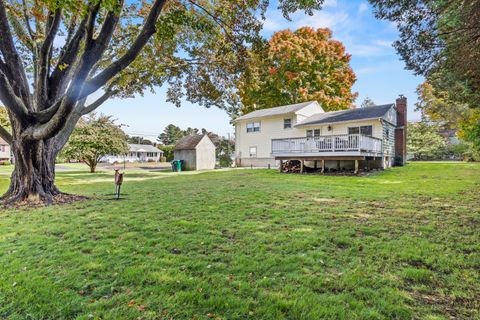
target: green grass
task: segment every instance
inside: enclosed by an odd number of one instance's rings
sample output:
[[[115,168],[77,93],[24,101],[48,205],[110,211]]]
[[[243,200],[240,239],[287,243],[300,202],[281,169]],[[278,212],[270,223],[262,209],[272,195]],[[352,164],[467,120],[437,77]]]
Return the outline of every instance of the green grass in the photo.
[[[125,200],[111,200],[113,172],[87,173],[87,169],[57,173],[58,183],[64,191],[93,196],[97,199],[68,205],[30,210],[4,210],[0,212],[0,319],[413,319],[479,319],[480,299],[480,165],[463,163],[416,163],[367,177],[340,177],[280,174],[273,170],[239,170],[182,174],[127,171],[124,188]],[[7,188],[9,168],[0,168],[0,192]]]

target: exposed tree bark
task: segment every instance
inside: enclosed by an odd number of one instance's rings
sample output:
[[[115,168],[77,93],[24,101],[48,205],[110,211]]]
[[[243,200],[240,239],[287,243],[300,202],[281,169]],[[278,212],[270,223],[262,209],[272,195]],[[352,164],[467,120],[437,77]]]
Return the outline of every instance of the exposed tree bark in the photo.
[[[51,158],[53,154],[51,151],[52,145],[51,141],[35,141],[15,140],[12,147],[15,159],[15,167],[11,177],[11,182],[8,191],[3,195],[2,199],[8,204],[23,200],[36,201],[42,201],[47,204],[51,204],[54,196],[61,194],[54,182],[55,176],[54,159]]]

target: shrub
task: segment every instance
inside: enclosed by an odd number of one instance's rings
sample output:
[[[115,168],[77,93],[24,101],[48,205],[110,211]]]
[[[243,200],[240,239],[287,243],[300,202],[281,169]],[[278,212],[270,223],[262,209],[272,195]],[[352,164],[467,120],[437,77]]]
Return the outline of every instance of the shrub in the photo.
[[[11,165],[11,162],[7,160],[3,160],[5,161],[0,161],[0,165]]]
[[[233,162],[229,154],[223,154],[219,156],[219,163],[220,167],[231,167]]]
[[[159,149],[164,152],[164,156],[166,159],[166,161],[172,161],[174,158],[174,146],[172,145],[161,145],[163,146],[159,146]]]

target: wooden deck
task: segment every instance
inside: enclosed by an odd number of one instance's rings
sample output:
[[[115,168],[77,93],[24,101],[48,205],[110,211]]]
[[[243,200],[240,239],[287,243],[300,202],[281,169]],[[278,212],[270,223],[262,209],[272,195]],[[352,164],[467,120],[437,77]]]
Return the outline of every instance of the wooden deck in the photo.
[[[310,137],[289,138],[277,139],[272,139],[272,155],[277,160],[299,159],[310,160],[326,160],[330,159],[341,160],[363,160],[367,157],[381,157],[383,152],[382,139],[358,134],[344,135],[337,135]]]

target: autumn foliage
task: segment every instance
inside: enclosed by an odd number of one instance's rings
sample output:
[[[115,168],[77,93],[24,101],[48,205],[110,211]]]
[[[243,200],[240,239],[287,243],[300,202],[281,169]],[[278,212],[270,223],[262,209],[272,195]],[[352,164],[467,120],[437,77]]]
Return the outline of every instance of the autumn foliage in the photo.
[[[358,94],[352,92],[351,88],[356,80],[356,76],[349,65],[350,55],[345,52],[345,48],[341,42],[332,39],[332,34],[330,30],[325,28],[315,29],[308,27],[303,27],[295,31],[286,30],[275,33],[269,41],[260,50],[251,50],[251,62],[239,85],[244,113],[257,109],[268,108],[283,105],[315,100],[319,102],[325,110],[331,111],[349,108]]]

